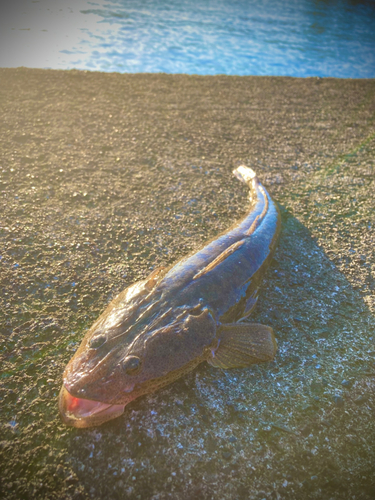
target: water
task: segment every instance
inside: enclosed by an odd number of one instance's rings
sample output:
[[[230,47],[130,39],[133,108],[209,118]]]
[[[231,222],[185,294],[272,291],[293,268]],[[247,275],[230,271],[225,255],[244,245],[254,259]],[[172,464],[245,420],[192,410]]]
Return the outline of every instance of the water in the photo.
[[[72,68],[113,72],[155,72],[201,74],[313,76],[351,78],[375,78],[375,1],[346,0],[119,0],[90,2],[82,0],[21,0],[0,6],[0,67],[19,66],[64,69]]]

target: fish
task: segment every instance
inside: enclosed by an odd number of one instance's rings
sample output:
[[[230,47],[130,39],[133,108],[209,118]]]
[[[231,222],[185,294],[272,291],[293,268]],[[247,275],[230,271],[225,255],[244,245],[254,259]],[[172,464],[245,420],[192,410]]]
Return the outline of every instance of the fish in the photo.
[[[98,426],[121,415],[128,404],[141,396],[155,391],[173,382],[203,362],[220,369],[244,368],[256,363],[272,361],[276,354],[277,346],[272,327],[246,321],[257,303],[260,284],[275,252],[281,229],[281,219],[279,209],[251,168],[241,165],[233,171],[234,175],[249,187],[251,205],[247,215],[226,232],[207,244],[199,251],[182,259],[169,268],[157,268],[145,279],[131,285],[114,298],[88,331],[76,352],[65,368],[58,404],[61,417],[65,424],[78,428]]]

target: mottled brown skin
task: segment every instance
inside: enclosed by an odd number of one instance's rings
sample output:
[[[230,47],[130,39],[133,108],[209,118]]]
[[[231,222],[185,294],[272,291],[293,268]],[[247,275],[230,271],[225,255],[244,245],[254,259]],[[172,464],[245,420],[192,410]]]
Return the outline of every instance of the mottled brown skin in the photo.
[[[275,249],[280,231],[280,218],[278,209],[251,169],[240,167],[233,173],[249,185],[252,202],[249,214],[228,232],[210,243],[197,253],[182,260],[168,270],[157,270],[147,279],[130,286],[115,298],[86,334],[79,348],[65,369],[59,401],[60,412],[66,424],[78,427],[97,425],[122,413],[125,405],[142,395],[153,391],[172,382],[205,360],[214,366],[225,368],[272,360],[277,347],[270,327],[237,322],[250,314],[257,300],[257,290]]]

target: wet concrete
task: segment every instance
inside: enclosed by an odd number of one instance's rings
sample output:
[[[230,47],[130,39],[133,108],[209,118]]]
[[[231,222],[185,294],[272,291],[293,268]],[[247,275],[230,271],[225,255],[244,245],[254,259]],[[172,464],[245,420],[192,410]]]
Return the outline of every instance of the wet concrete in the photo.
[[[260,77],[129,75],[22,69],[0,69],[1,134],[0,195],[0,336],[1,368],[0,497],[6,499],[246,499],[373,499],[375,495],[374,346],[375,281],[374,240],[375,81],[371,80],[300,79]],[[221,371],[205,364],[167,388],[129,404],[123,416],[94,430],[67,429],[58,419],[57,400],[63,369],[87,329],[113,296],[160,265],[169,265],[230,226],[246,209],[247,189],[231,176],[231,169],[243,163],[253,167],[283,211],[283,229],[280,244],[265,281],[253,320],[274,326],[280,348],[274,363],[241,370]]]

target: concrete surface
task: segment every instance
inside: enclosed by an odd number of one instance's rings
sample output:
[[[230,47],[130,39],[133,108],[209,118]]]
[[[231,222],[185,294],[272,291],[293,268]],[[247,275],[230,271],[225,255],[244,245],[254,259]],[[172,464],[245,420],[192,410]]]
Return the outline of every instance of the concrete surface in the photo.
[[[0,497],[4,499],[296,499],[375,499],[375,371],[374,318],[375,84],[373,80],[301,79],[261,77],[130,75],[23,69],[0,69],[0,211],[0,346],[1,360],[0,409]],[[226,372],[204,365],[167,388],[129,404],[123,416],[94,430],[67,429],[58,419],[57,400],[63,369],[86,330],[114,295],[158,265],[169,265],[230,226],[246,209],[247,189],[231,176],[232,169],[242,163],[253,167],[283,211],[283,231],[279,247],[263,286],[254,319],[274,327],[280,347],[275,361],[267,365]]]

